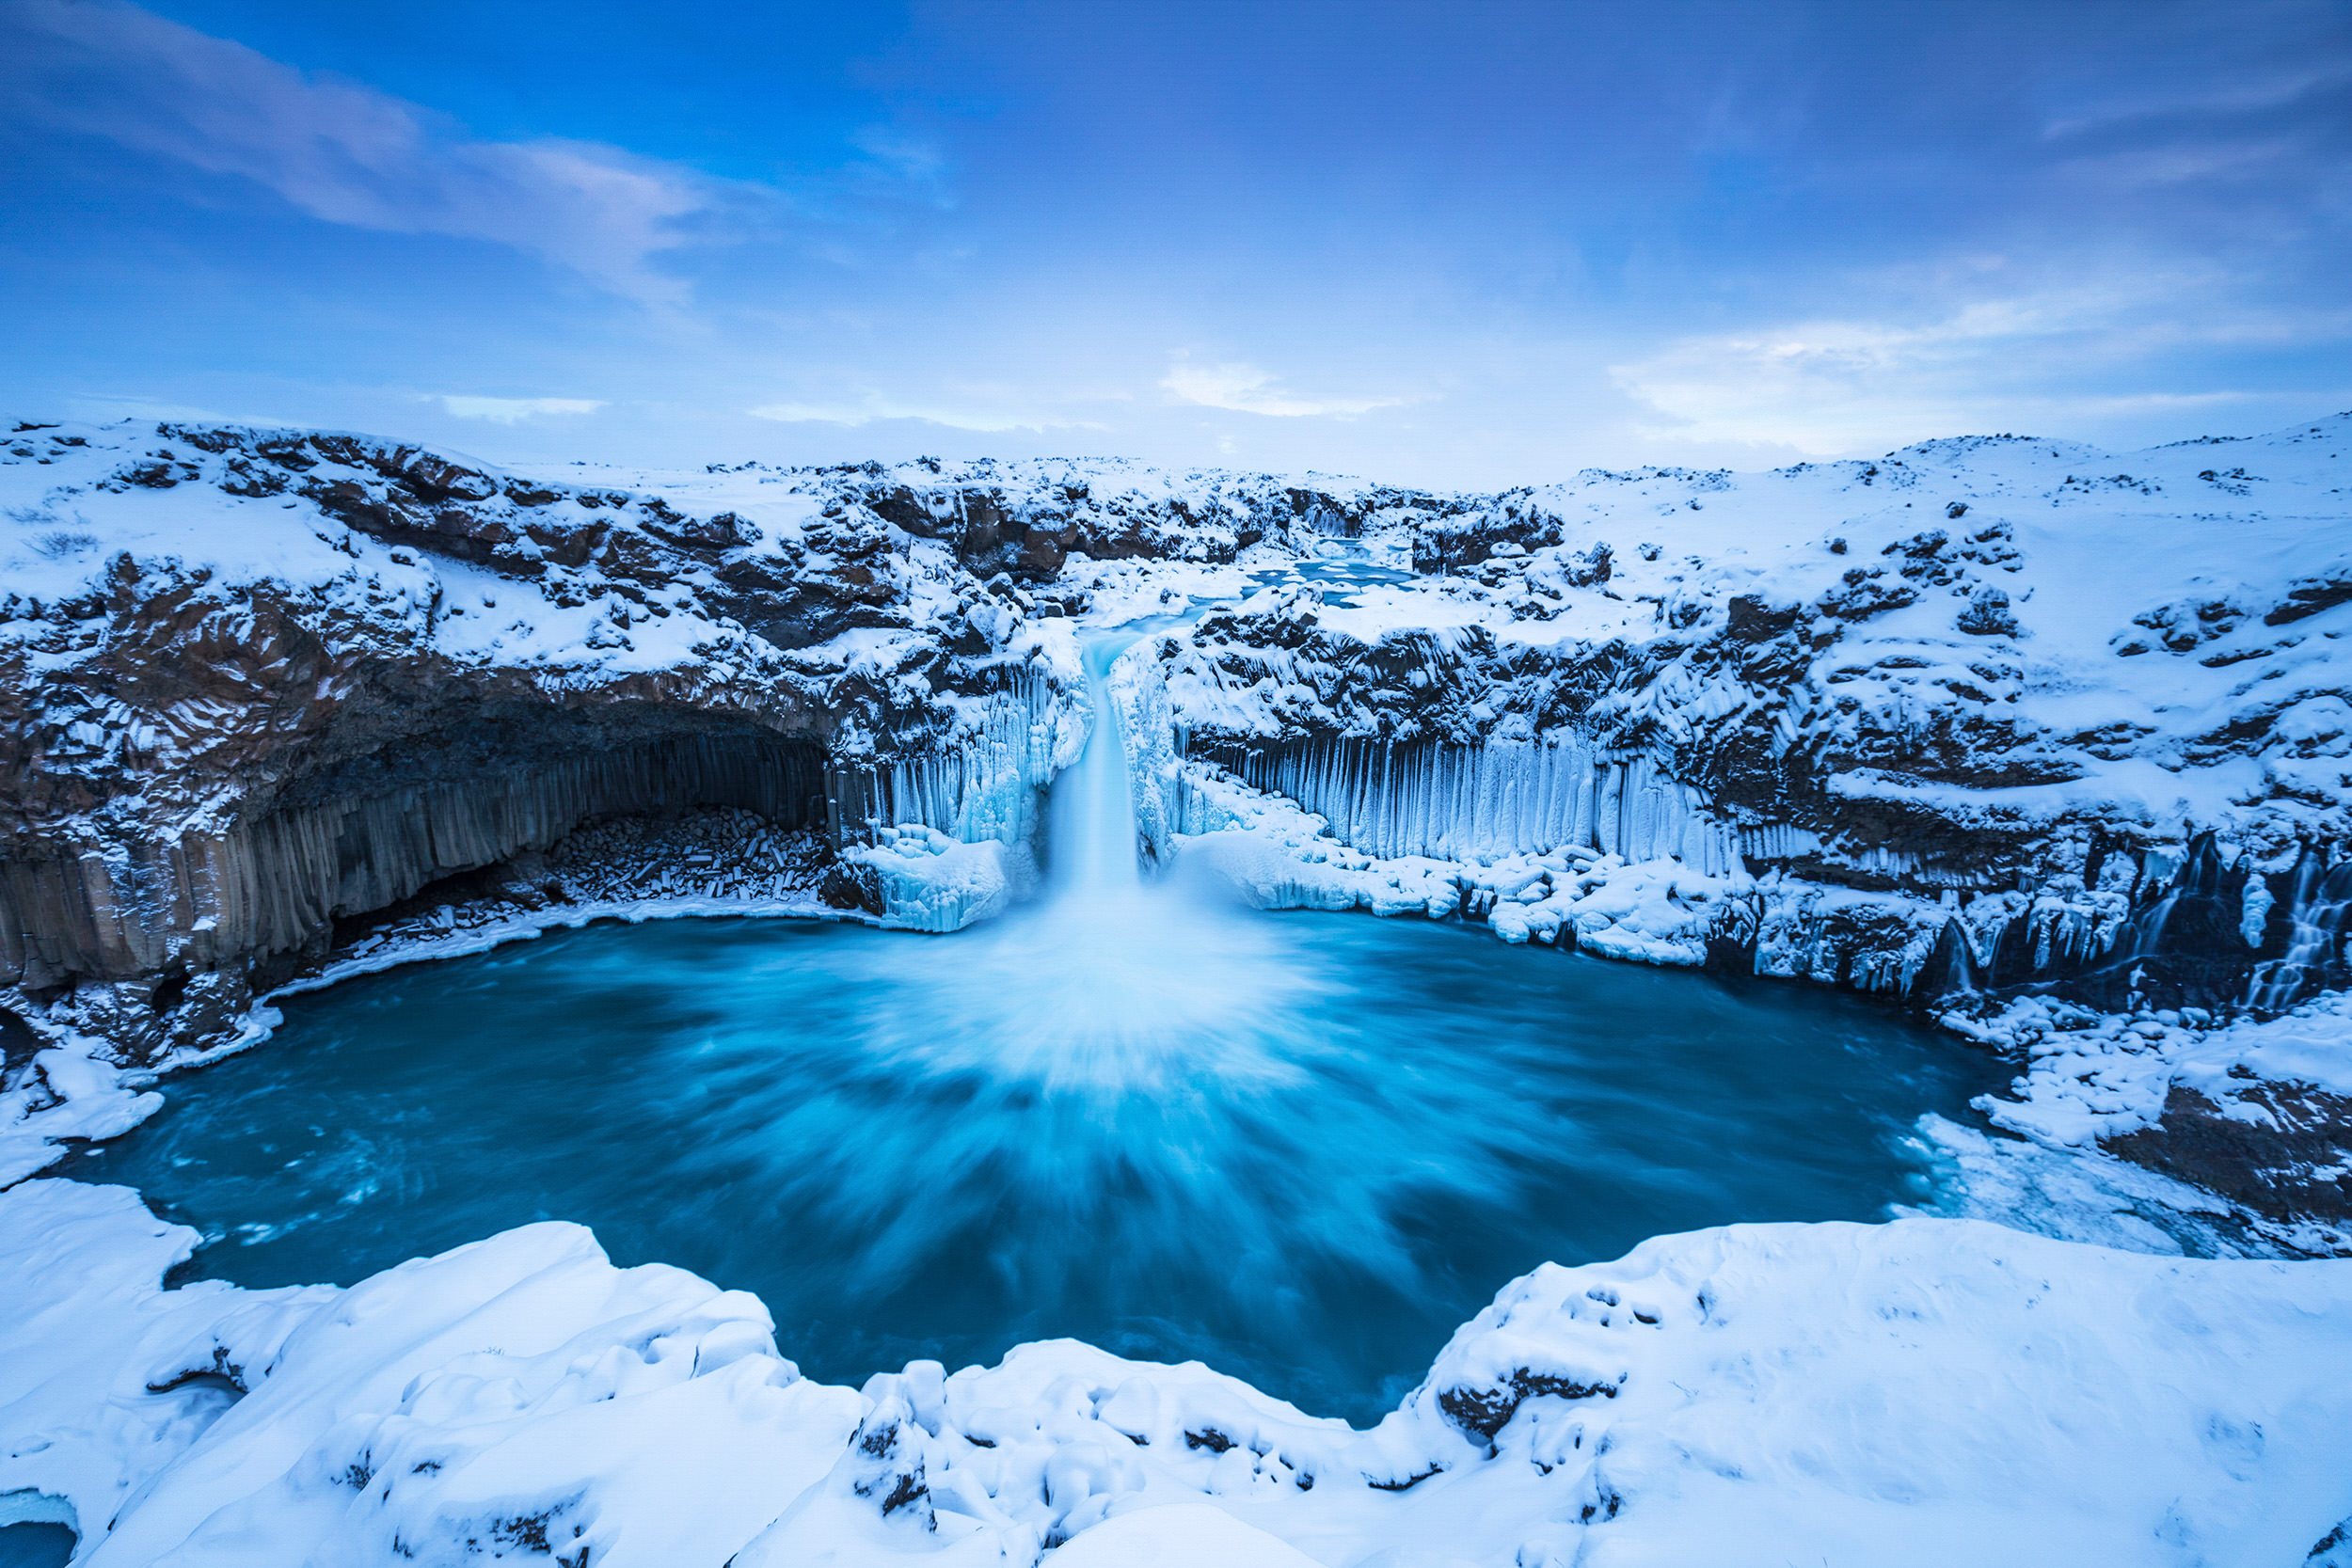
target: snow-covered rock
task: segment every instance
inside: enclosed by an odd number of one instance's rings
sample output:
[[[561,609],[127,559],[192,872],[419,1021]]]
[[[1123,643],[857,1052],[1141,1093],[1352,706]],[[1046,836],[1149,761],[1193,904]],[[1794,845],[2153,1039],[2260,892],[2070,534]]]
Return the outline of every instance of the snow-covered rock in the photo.
[[[1638,863],[1669,856],[1700,874],[1780,872],[1812,887],[1896,895],[1955,935],[1939,957],[1906,915],[1865,951],[1839,943],[1837,978],[1943,991],[2065,978],[2101,1006],[2282,1006],[2352,978],[2344,959],[2352,766],[2343,693],[2352,687],[2351,415],[2249,441],[2192,443],[2119,457],[2072,444],[2001,437],[1925,443],[1871,463],[1804,465],[1766,474],[1591,470],[1574,481],[1442,509],[1403,507],[1372,521],[1434,577],[1268,592],[1152,644],[1164,758],[1201,760],[1319,815],[1339,842],[1385,860],[1433,858],[1466,863],[1581,847]],[[1804,973],[1794,892],[1718,929],[1769,973]]]
[[[1483,497],[1089,462],[514,472],[362,436],[192,426],[20,427],[0,449],[0,694],[8,782],[0,864],[0,1183],[151,1111],[151,1074],[261,1038],[269,991],[599,917],[763,911],[946,929],[999,911],[1032,882],[1042,792],[1089,727],[1075,626],[1147,632],[1113,672],[1143,841],[1172,875],[1216,874],[1254,902],[1482,921],[1506,940],[1900,992],[2021,1064],[2017,1085],[1983,1108],[2012,1137],[1923,1124],[1922,1140],[1966,1173],[1952,1205],[2144,1256],[1925,1215],[1881,1227],[1759,1225],[1655,1240],[1615,1263],[1536,1270],[1460,1332],[1405,1406],[1368,1433],[1308,1416],[1205,1368],[1136,1364],[1071,1342],[1025,1346],[991,1370],[916,1363],[848,1391],[798,1378],[757,1303],[660,1266],[616,1270],[577,1227],[532,1226],[339,1290],[159,1289],[194,1240],[118,1190],[30,1180],[0,1193],[0,1517],[72,1521],[91,1562],[877,1562],[1649,1563],[2333,1560],[2345,1555],[2352,1262],[2260,1260],[2344,1251],[2352,1080],[2349,416],[2265,436],[2115,456],[2056,441],[1977,437],[1762,475],[1645,468]]]
[[[537,1224],[340,1289],[157,1288],[195,1233],[153,1220],[127,1190],[38,1180],[0,1194],[0,1251],[15,1268],[0,1314],[0,1491],[72,1515],[87,1564],[455,1563],[497,1559],[688,1568],[911,1563],[1562,1564],[1978,1564],[1989,1560],[2103,1564],[2301,1561],[2352,1513],[2342,1432],[2352,1418],[2352,1263],[2166,1259],[2048,1240],[1968,1221],[1747,1226],[1654,1239],[1615,1262],[1535,1270],[1459,1331],[1404,1404],[1370,1432],[1314,1418],[1201,1367],[1133,1363],[1068,1340],[1022,1346],[993,1369],[916,1362],[854,1390],[811,1384],[781,1357],[758,1301],[660,1265],[614,1269],[580,1227]]]

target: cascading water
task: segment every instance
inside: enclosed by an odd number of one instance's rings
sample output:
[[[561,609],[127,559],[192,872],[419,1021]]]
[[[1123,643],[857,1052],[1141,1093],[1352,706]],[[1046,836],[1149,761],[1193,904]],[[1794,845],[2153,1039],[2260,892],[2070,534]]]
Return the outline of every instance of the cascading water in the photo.
[[[1136,640],[1133,635],[1113,635],[1095,640],[1081,650],[1093,725],[1079,761],[1057,784],[1050,820],[1054,879],[1058,897],[1096,901],[1123,898],[1140,888],[1135,813],[1126,750],[1107,677],[1110,665]]]
[[[1051,863],[1046,896],[1039,904],[962,934],[954,968],[926,1008],[939,1008],[938,1049],[962,1065],[1055,1089],[1111,1099],[1168,1085],[1188,1074],[1249,1077],[1276,1069],[1257,1030],[1317,983],[1314,965],[1291,961],[1240,913],[1144,882],[1129,769],[1108,670],[1136,636],[1117,634],[1089,642],[1081,652],[1093,720],[1082,757],[1056,782],[1048,813]],[[929,1024],[906,1036],[934,1033]]]
[[[2259,1012],[2280,1012],[2324,986],[2341,963],[2347,928],[2352,928],[2352,860],[2341,861],[2330,868],[2318,854],[2307,850],[2296,869],[2289,904],[2290,932],[2287,953],[2258,966],[2249,983],[2246,1002]]]

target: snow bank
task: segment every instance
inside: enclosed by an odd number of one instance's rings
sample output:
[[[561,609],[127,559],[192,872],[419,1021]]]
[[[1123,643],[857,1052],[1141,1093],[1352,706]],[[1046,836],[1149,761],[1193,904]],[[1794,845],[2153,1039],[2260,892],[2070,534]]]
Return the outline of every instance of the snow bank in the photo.
[[[42,1169],[63,1156],[68,1140],[109,1138],[129,1131],[163,1106],[164,1096],[132,1087],[124,1071],[83,1050],[56,1046],[35,1053],[27,1067],[0,1090],[0,1188]]]
[[[1458,1332],[1403,1406],[1368,1433],[1311,1417],[1202,1367],[1133,1363],[1069,1340],[1023,1346],[988,1370],[917,1362],[855,1390],[810,1384],[778,1355],[760,1304],[661,1265],[615,1269],[580,1227],[536,1224],[339,1289],[157,1288],[196,1235],[153,1219],[128,1190],[37,1180],[0,1194],[0,1243],[19,1271],[0,1315],[0,1493],[37,1492],[71,1504],[88,1564],[448,1564],[507,1556],[580,1565],[1028,1564],[1681,1564],[2297,1561],[2352,1512],[2343,1440],[2352,1405],[2352,1262],[2195,1261],[2124,1254],[1957,1220],[1738,1227],[1652,1240],[1615,1263],[1539,1267]]]
[[[921,824],[876,828],[874,844],[844,850],[843,860],[871,871],[877,881],[884,911],[880,922],[889,927],[947,933],[1000,913],[1033,889],[1039,878],[1034,859],[1025,842],[1009,845],[993,837],[970,844]]]
[[[2265,1114],[2244,1104],[2248,1092],[2265,1084],[2306,1085],[2330,1095],[2352,1096],[2352,993],[2335,992],[2316,998],[2274,1020],[2242,1018],[2221,1024],[2196,1010],[2107,1014],[2034,996],[2019,999],[1984,1017],[1951,1011],[1940,1020],[1946,1026],[2025,1055],[2028,1069],[2012,1086],[2016,1102],[1985,1097],[1978,1104],[1995,1123],[2053,1148],[2086,1147],[2160,1123],[2172,1089],[2183,1086],[2256,1120]]]

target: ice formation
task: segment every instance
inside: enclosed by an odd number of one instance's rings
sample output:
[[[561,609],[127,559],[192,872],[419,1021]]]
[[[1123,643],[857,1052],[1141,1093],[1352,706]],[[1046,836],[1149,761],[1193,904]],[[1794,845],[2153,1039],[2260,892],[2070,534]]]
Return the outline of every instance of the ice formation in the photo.
[[[1709,806],[1705,791],[1665,775],[1652,757],[1608,757],[1573,733],[1541,739],[1497,739],[1474,748],[1336,737],[1273,752],[1245,752],[1235,771],[1252,786],[1289,798],[1330,823],[1335,836],[1379,858],[1471,859],[1481,855],[1539,853],[1584,847],[1631,862],[1677,859],[1703,875],[1720,875],[1738,863],[1742,845]]]

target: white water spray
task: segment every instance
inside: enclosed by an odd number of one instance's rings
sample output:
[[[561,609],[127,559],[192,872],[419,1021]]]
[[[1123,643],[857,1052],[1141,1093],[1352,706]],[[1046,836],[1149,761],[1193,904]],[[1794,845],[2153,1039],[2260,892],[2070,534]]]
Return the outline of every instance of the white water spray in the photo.
[[[1083,753],[1056,782],[1047,811],[1051,874],[1043,901],[956,935],[929,989],[879,999],[869,1037],[911,1070],[988,1078],[1101,1101],[1202,1094],[1212,1083],[1263,1085],[1292,1080],[1317,1047],[1306,1024],[1311,996],[1339,983],[1327,965],[1267,924],[1184,889],[1147,882],[1139,864],[1139,839],[1123,735],[1109,668],[1141,635],[1130,629],[1091,640],[1081,651],[1093,723]]]

